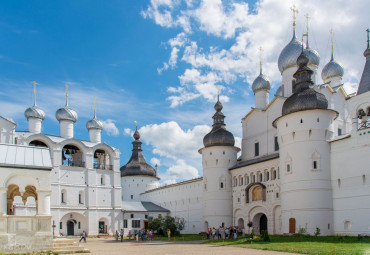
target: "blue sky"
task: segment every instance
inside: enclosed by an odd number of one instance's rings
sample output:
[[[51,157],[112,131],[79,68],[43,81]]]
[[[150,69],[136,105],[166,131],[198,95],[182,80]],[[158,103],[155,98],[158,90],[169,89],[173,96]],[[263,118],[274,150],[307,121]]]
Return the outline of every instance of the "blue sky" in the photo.
[[[240,145],[241,129],[240,120],[255,103],[250,84],[259,72],[258,46],[263,46],[264,71],[272,81],[271,99],[281,80],[277,65],[278,55],[292,37],[292,16],[289,8],[294,2],[273,0],[256,1],[187,0],[113,1],[2,1],[0,12],[0,114],[15,120],[18,125],[17,130],[27,130],[27,122],[22,112],[33,103],[32,80],[39,82],[37,104],[47,113],[42,132],[59,136],[59,125],[55,118],[55,111],[64,105],[65,83],[70,85],[69,91],[70,105],[80,116],[75,126],[75,138],[88,140],[88,133],[84,125],[93,115],[93,96],[97,97],[97,116],[106,124],[101,139],[121,151],[121,166],[127,162],[131,154],[131,134],[135,127],[134,120],[138,121],[144,144],[143,148],[147,161],[153,164],[158,163],[161,176],[166,183],[195,177],[202,174],[200,156],[197,151],[201,146],[204,134],[208,132],[212,123],[213,107],[219,89],[228,127],[234,133]],[[364,60],[362,53],[365,48],[366,32],[369,21],[366,11],[368,7],[365,0],[338,3],[333,0],[323,2],[315,1],[294,1],[299,11],[297,18],[297,33],[302,34],[306,28],[304,14],[309,12],[310,46],[321,54],[319,73],[330,57],[330,27],[335,30],[335,57],[345,68],[344,86],[350,93],[355,90],[362,71]]]

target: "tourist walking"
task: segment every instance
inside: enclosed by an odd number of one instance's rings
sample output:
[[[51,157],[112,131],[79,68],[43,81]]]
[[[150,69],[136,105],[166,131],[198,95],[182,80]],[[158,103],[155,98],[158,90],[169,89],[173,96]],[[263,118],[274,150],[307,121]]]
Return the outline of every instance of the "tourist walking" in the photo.
[[[120,234],[121,242],[123,242],[124,230],[125,229],[121,229]]]
[[[117,242],[118,240],[119,234],[117,229],[115,232],[115,238]]]
[[[171,234],[171,230],[169,229],[167,230],[168,240],[170,240]]]
[[[83,239],[86,244],[86,233],[84,230],[81,235],[81,239],[79,241],[80,243]]]

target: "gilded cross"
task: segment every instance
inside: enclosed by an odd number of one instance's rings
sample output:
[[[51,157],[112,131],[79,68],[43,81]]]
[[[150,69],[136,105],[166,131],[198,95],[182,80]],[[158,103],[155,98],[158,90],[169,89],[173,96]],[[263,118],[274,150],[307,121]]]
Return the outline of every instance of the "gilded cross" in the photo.
[[[66,106],[68,106],[68,88],[69,86],[66,82],[65,86],[66,90]]]
[[[34,96],[34,105],[36,105],[36,86],[39,85],[36,81],[32,81],[34,82],[30,82],[33,84]]]
[[[262,75],[262,56],[263,48],[260,46],[258,49],[260,53],[259,56],[260,54],[260,72]]]
[[[297,10],[294,3],[293,5],[290,9],[292,10],[293,14],[293,29],[295,29],[295,28],[296,22],[295,24],[296,16],[297,12],[298,14],[298,8]]]
[[[93,97],[94,107],[94,119],[96,116],[96,97]]]
[[[331,35],[331,49],[332,59],[333,57],[333,41],[334,33],[333,29],[329,29],[331,30],[329,31]]]

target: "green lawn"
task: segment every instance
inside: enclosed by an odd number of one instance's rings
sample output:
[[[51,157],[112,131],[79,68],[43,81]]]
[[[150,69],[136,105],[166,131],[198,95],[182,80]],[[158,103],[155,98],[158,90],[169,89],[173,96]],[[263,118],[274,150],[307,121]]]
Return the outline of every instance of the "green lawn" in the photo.
[[[250,237],[246,238],[230,239],[224,241],[220,240],[206,242],[219,245],[229,245],[233,246],[257,249],[279,251],[296,253],[320,255],[330,255],[334,254],[339,255],[370,255],[370,237],[363,237],[360,239],[356,237],[333,236],[327,237],[301,236],[270,236],[270,242],[264,242],[260,240],[253,240],[251,245]]]

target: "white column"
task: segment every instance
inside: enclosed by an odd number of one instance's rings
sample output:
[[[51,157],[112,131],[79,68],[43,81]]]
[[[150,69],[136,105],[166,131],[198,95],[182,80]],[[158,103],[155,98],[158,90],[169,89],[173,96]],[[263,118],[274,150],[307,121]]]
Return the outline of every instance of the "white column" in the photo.
[[[5,188],[0,188],[0,215],[6,215],[7,213],[7,189]]]
[[[40,133],[41,131],[41,124],[42,120],[38,118],[29,118],[28,121],[29,132],[34,133]]]
[[[51,215],[50,212],[50,203],[51,191],[47,190],[43,191],[38,190],[38,210],[37,215]]]
[[[60,123],[60,133],[61,137],[66,138],[73,138],[74,134],[74,122],[69,120],[61,120]]]

